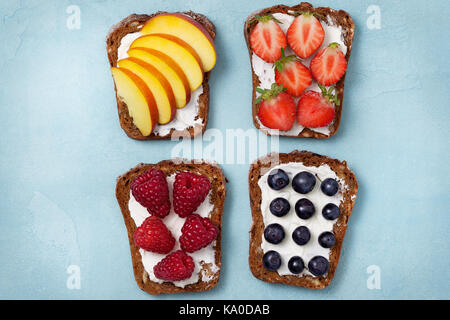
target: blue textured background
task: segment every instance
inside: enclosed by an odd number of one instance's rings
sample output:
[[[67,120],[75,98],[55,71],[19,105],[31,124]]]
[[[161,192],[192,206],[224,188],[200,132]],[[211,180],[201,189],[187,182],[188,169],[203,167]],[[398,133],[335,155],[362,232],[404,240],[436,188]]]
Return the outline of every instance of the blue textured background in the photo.
[[[112,25],[131,13],[150,13],[158,10],[181,11],[190,9],[207,15],[216,25],[219,60],[211,76],[211,105],[209,128],[217,128],[224,132],[226,128],[253,128],[250,109],[251,89],[250,63],[242,32],[244,19],[254,10],[273,5],[278,1],[260,1],[256,6],[250,1],[21,1],[3,0],[0,6],[0,196],[0,298],[49,298],[228,299],[296,299],[357,298],[370,299],[393,298],[450,298],[450,293],[449,126],[449,53],[450,10],[447,1],[377,1],[312,1],[314,5],[329,5],[347,10],[354,19],[357,29],[346,81],[344,108],[341,126],[337,135],[328,140],[280,139],[281,152],[304,149],[346,160],[359,179],[360,189],[335,278],[327,289],[320,291],[266,283],[253,278],[248,266],[248,232],[251,223],[247,184],[248,163],[223,166],[229,180],[223,227],[223,266],[219,286],[210,292],[153,297],[139,290],[133,277],[126,231],[114,196],[115,178],[140,162],[155,162],[169,157],[176,142],[140,142],[129,139],[121,129],[118,122],[112,81],[105,51],[105,36]],[[367,9],[372,3],[381,7],[381,30],[369,30],[366,25]],[[68,290],[66,268],[73,264],[81,267],[81,290]],[[81,30],[68,30],[66,8],[73,4],[81,8]],[[381,290],[368,290],[366,267],[377,264],[381,271]]]

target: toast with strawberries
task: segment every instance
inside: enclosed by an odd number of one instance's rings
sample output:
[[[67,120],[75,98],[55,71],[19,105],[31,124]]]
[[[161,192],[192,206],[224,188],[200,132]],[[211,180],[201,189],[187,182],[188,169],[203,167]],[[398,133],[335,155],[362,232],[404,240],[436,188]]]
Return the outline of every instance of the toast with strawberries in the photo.
[[[355,26],[351,17],[347,12],[324,7],[315,8],[309,3],[303,2],[294,6],[278,5],[260,10],[247,18],[244,27],[244,33],[251,61],[253,90],[252,97],[252,112],[254,124],[257,128],[270,135],[324,139],[333,136],[338,130],[341,118],[344,93],[344,84],[348,62],[351,52]],[[295,104],[295,111],[292,115],[292,104]]]
[[[213,288],[218,284],[221,264],[221,238],[222,216],[226,194],[225,179],[223,172],[218,165],[202,161],[191,161],[165,160],[155,164],[140,164],[119,177],[116,186],[116,196],[127,230],[135,279],[139,287],[148,293],[154,294],[205,291]]]

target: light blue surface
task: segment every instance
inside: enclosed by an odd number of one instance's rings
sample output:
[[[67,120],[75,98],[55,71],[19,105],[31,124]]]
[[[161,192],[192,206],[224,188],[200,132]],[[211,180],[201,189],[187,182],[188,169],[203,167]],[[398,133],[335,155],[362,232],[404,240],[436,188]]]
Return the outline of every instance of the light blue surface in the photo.
[[[449,127],[449,53],[450,10],[447,1],[376,1],[312,1],[316,5],[329,5],[347,10],[352,16],[357,28],[346,81],[344,107],[340,129],[336,136],[328,140],[280,139],[280,151],[289,152],[295,149],[304,149],[346,160],[357,176],[360,188],[335,278],[327,289],[320,291],[265,283],[253,277],[248,266],[248,233],[251,222],[247,185],[248,163],[222,165],[229,181],[223,224],[223,261],[220,284],[213,291],[203,293],[153,297],[138,289],[133,276],[126,230],[114,194],[115,178],[140,162],[152,163],[169,157],[176,142],[165,141],[139,142],[128,138],[119,126],[111,77],[105,50],[105,36],[112,25],[132,12],[149,13],[159,10],[176,11],[191,10],[206,14],[217,26],[218,62],[211,75],[211,102],[208,128],[216,128],[225,134],[225,128],[253,128],[250,109],[251,91],[250,63],[243,35],[243,22],[249,14],[257,9],[273,5],[277,1],[259,1],[258,6],[249,1],[2,1],[0,10],[0,129],[0,298],[186,299],[315,299],[450,298],[450,292]],[[371,30],[366,26],[367,8],[374,3],[381,8],[381,30]],[[81,272],[81,290],[69,290],[66,286],[68,265],[79,265]],[[66,26],[68,5],[78,5],[81,11],[81,29],[69,30]],[[381,290],[367,289],[367,266],[378,265],[381,271]]]

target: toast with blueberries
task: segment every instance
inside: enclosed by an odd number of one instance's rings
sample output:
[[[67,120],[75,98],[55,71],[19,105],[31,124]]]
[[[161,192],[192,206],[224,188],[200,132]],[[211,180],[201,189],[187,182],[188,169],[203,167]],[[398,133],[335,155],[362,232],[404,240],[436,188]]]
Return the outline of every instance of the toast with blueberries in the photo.
[[[250,205],[252,212],[252,223],[250,234],[249,265],[254,277],[264,281],[274,283],[281,283],[313,289],[321,289],[329,285],[336,271],[343,242],[348,223],[355,201],[358,188],[357,179],[345,162],[305,151],[294,151],[290,153],[273,153],[257,160],[250,166],[249,177]]]
[[[295,6],[277,5],[257,11],[248,17],[244,26],[244,34],[250,58],[252,74],[252,113],[254,126],[268,135],[324,139],[333,136],[338,130],[340,124],[344,94],[344,84],[348,62],[350,57],[355,27],[352,18],[347,12],[326,7],[314,7],[309,3],[303,2]]]
[[[148,293],[155,294],[205,291],[214,288],[219,280],[221,264],[221,240],[222,216],[226,194],[225,178],[221,169],[218,165],[202,161],[191,161],[165,160],[155,164],[140,164],[119,177],[116,186],[116,196],[127,230],[135,279],[139,287]]]

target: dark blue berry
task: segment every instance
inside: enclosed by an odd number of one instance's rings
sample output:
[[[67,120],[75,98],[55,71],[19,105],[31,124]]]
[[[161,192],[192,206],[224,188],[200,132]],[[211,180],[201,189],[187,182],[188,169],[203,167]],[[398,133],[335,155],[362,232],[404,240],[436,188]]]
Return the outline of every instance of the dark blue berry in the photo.
[[[313,275],[317,276],[321,276],[327,273],[329,268],[329,263],[327,259],[322,256],[315,256],[309,261],[308,265],[308,269]]]
[[[284,238],[285,237],[285,233],[283,227],[279,224],[275,223],[267,226],[264,231],[264,237],[269,243],[276,244],[280,243]]]
[[[274,190],[280,190],[282,189],[289,184],[289,178],[285,171],[281,169],[276,169],[271,171],[268,177],[268,186]]]
[[[290,210],[290,205],[288,201],[286,199],[282,198],[275,198],[270,204],[270,210],[272,214],[278,217],[281,217],[286,215]]]
[[[292,186],[295,191],[301,194],[305,194],[310,192],[314,187],[316,182],[316,177],[315,179],[314,175],[309,172],[305,171],[304,171],[295,175],[292,181]]]
[[[315,208],[312,202],[306,198],[302,198],[297,201],[295,205],[295,211],[298,217],[302,219],[307,219],[311,218],[314,214],[315,212]]]
[[[336,239],[333,233],[331,232],[324,232],[319,235],[318,241],[321,246],[325,248],[330,248],[336,243]]]
[[[266,269],[271,271],[275,271],[278,270],[281,265],[281,258],[279,253],[275,251],[271,250],[271,251],[266,252],[263,257],[263,264]]]
[[[288,269],[294,274],[300,274],[304,269],[304,262],[302,258],[298,256],[295,256],[291,258],[288,263]]]
[[[328,220],[334,220],[338,218],[340,214],[340,210],[339,209],[336,205],[332,203],[329,203],[323,207],[322,212],[323,217]]]
[[[305,245],[309,241],[311,236],[308,228],[304,226],[300,226],[295,229],[292,234],[292,238],[296,244],[297,243],[299,245]]]
[[[323,193],[329,196],[332,196],[336,194],[339,188],[339,184],[338,183],[335,179],[330,178],[326,178],[321,184],[321,189]]]

